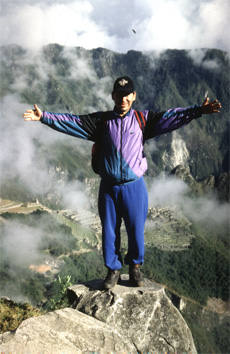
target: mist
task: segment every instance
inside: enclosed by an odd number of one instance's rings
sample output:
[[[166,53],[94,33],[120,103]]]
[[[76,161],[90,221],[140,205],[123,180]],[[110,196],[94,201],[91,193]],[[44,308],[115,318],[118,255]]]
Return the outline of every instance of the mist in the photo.
[[[24,184],[25,188],[35,194],[46,194],[53,185],[60,191],[61,191],[60,183],[54,170],[51,170],[48,161],[43,159],[38,158],[39,154],[39,148],[45,144],[51,146],[62,141],[65,137],[59,136],[52,131],[48,129],[39,122],[24,122],[21,115],[29,106],[19,102],[20,98],[16,95],[12,95],[4,98],[2,104],[1,154],[1,163],[2,169],[1,180],[3,182],[10,177],[18,177],[20,181]],[[82,192],[83,187],[80,182],[73,187]],[[65,193],[65,188],[68,188],[68,183],[65,183],[65,187],[63,184],[63,193]],[[81,205],[81,198],[77,198],[77,204]]]
[[[229,207],[229,203],[221,202],[213,195],[199,197],[192,194],[188,185],[182,180],[172,176],[159,175],[154,180],[149,188],[149,205],[152,207],[160,207],[164,206],[173,207],[177,207],[194,223],[201,222],[210,227],[217,227],[224,226],[226,234],[229,232],[229,215],[230,211]]]
[[[60,252],[60,250],[70,250],[73,243],[73,237],[70,236],[68,228],[60,227],[59,222],[47,213],[41,213],[39,214],[30,216],[28,214],[24,216],[20,215],[11,217],[7,216],[1,227],[0,247],[1,251],[1,279],[0,296],[6,296],[16,301],[30,302],[35,300],[31,298],[31,294],[25,297],[25,285],[33,289],[33,283],[35,288],[34,291],[41,291],[35,287],[36,281],[40,281],[43,287],[45,279],[41,280],[43,275],[47,269],[54,271],[60,266],[63,261],[57,259],[52,254],[52,252]],[[39,265],[44,265],[49,267],[40,272],[39,276],[35,276],[32,272]],[[45,280],[49,282],[51,278]],[[51,249],[51,252],[46,251]]]
[[[5,224],[4,233],[8,237],[3,237],[1,245],[3,249],[4,254],[4,258],[14,267],[27,267],[31,264],[35,263],[42,259],[41,254],[39,251],[39,247],[42,239],[44,237],[43,230],[45,226],[41,224],[39,230],[38,228],[26,225],[18,221],[12,221],[9,223]]]
[[[1,168],[1,180],[4,182],[11,177],[16,178],[35,196],[48,193],[49,190],[55,186],[56,191],[60,194],[66,209],[71,201],[71,207],[78,209],[83,207],[87,200],[82,183],[78,181],[70,182],[64,177],[59,175],[55,169],[50,167],[49,158],[55,155],[55,146],[59,145],[67,141],[71,145],[87,158],[89,159],[92,143],[61,134],[48,128],[39,122],[24,122],[22,115],[27,109],[33,109],[33,104],[22,103],[22,95],[28,92],[32,92],[40,109],[47,110],[47,106],[43,104],[47,101],[46,90],[41,89],[46,83],[50,75],[54,76],[58,74],[54,65],[43,59],[41,52],[31,55],[30,51],[26,51],[23,56],[16,57],[13,79],[9,88],[12,93],[5,96],[1,99],[1,154],[0,158]],[[89,66],[87,62],[82,59],[77,57],[74,48],[65,48],[62,53],[63,59],[67,60],[69,65],[68,80],[74,79],[77,82],[86,79],[90,81],[92,86],[91,92],[97,99],[97,108],[89,103],[87,110],[90,112],[97,110],[104,110],[110,106],[112,108],[112,99],[107,87],[112,86],[112,80],[109,76],[98,80],[95,73]],[[33,66],[33,79],[31,79],[31,72],[23,68]],[[46,153],[43,150],[44,145],[49,149]],[[83,114],[88,112],[73,112],[76,114]],[[66,171],[61,171],[62,174]]]

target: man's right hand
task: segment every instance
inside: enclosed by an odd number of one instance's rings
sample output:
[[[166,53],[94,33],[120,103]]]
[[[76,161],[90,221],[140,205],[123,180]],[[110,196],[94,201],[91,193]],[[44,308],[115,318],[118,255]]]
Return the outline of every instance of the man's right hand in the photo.
[[[28,110],[24,113],[22,117],[23,117],[25,121],[38,121],[40,120],[42,116],[42,112],[35,103],[34,108],[34,110]]]

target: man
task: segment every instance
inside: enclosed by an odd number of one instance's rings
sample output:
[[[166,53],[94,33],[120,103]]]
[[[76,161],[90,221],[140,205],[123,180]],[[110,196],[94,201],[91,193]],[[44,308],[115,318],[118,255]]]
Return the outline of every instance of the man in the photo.
[[[120,278],[120,269],[123,263],[120,251],[120,226],[123,217],[128,237],[128,251],[124,260],[129,267],[129,279],[132,286],[144,286],[144,281],[139,267],[144,263],[144,229],[148,208],[148,196],[143,176],[147,168],[147,162],[143,150],[143,142],[149,139],[184,126],[194,119],[198,118],[205,114],[220,113],[221,104],[216,100],[210,103],[207,97],[202,106],[194,106],[186,108],[178,108],[158,113],[148,110],[142,111],[145,123],[144,131],[140,130],[140,125],[131,104],[136,100],[136,94],[133,82],[128,76],[122,76],[115,81],[112,93],[112,98],[115,104],[114,109],[105,113],[97,112],[85,115],[77,115],[43,112],[35,105],[35,110],[27,110],[23,115],[25,121],[40,121],[54,129],[73,136],[99,143],[101,147],[100,154],[99,172],[101,179],[98,202],[100,219],[102,224],[102,234],[103,254],[105,265],[109,270],[104,282],[105,289],[110,289],[116,285]]]

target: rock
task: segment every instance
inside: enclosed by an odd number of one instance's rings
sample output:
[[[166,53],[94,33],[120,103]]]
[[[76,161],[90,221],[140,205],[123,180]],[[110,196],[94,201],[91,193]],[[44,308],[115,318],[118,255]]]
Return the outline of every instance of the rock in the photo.
[[[196,181],[193,177],[188,166],[178,165],[170,173],[170,174],[179,178],[183,180],[191,189],[194,192],[200,196],[207,195],[211,195],[218,196],[219,201],[224,201],[229,202],[229,196],[230,176],[230,172],[225,172],[221,173],[217,176],[210,175],[210,176],[201,181]]]
[[[76,310],[68,308],[49,313],[43,316],[29,319],[24,321],[15,332],[2,334],[1,353],[22,354],[26,353],[39,354],[81,354],[85,352],[93,352],[105,354],[113,352],[124,352],[131,353],[136,352],[136,348],[123,336],[115,329],[103,323],[92,317],[86,315]]]
[[[170,148],[165,150],[162,155],[162,159],[164,168],[164,170],[167,170],[172,169],[179,165],[187,166],[189,157],[190,155],[185,142],[178,132],[179,131],[173,131],[172,133],[172,137],[171,144]]]
[[[102,280],[98,280],[73,286],[69,290],[69,300],[73,302],[76,309],[114,328],[132,343],[138,352],[154,352],[185,353],[189,352],[196,353],[196,350],[191,333],[186,323],[180,313],[165,294],[164,288],[145,279],[145,287],[139,288],[130,287],[128,283],[128,275],[122,275],[122,282],[110,291],[102,291]]]
[[[179,178],[185,182],[190,188],[195,189],[196,189],[196,182],[194,178],[192,176],[190,170],[188,166],[178,165],[176,167],[171,170],[170,174],[174,176]]]
[[[2,335],[1,352],[15,354],[21,353],[46,354],[74,354],[90,352],[105,354],[112,353],[130,353],[135,354],[143,352],[191,353],[195,354],[196,350],[190,330],[180,313],[165,294],[164,288],[145,279],[145,287],[138,288],[130,287],[128,281],[128,275],[122,275],[121,283],[109,291],[102,290],[103,279],[101,279],[73,286],[68,289],[68,295],[73,307],[52,312],[40,317],[36,317],[26,320],[12,333],[8,332]]]

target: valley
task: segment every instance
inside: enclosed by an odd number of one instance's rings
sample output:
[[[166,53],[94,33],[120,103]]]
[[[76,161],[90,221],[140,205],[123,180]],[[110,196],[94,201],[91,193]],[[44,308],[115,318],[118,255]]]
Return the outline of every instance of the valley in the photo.
[[[52,214],[52,216],[62,223],[71,228],[73,236],[77,238],[78,244],[84,248],[76,253],[88,251],[88,249],[84,250],[85,243],[90,249],[96,249],[101,252],[102,250],[101,236],[102,230],[99,215],[91,210],[72,210],[68,209],[58,210],[52,210],[42,204],[40,204],[38,200],[34,203],[19,203],[0,199],[0,216],[5,213],[18,214],[30,214],[37,210],[46,211]],[[163,250],[180,251],[188,248],[194,235],[192,233],[191,226],[192,224],[179,208],[173,207],[160,206],[158,207],[149,207],[146,225],[145,236],[145,240],[146,246],[153,246]],[[120,247],[127,248],[127,238],[124,224],[122,221],[121,234],[122,242]],[[79,232],[79,225],[82,225],[82,232]],[[4,217],[0,221],[4,224]]]

